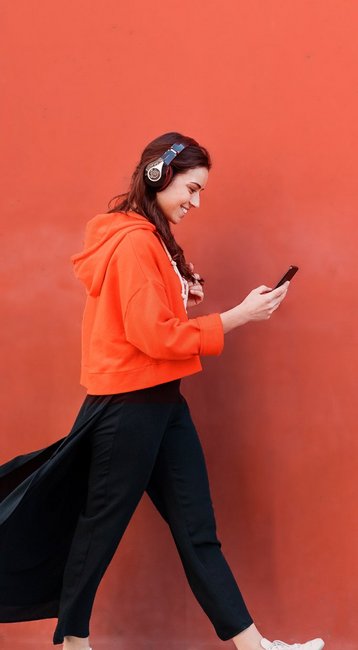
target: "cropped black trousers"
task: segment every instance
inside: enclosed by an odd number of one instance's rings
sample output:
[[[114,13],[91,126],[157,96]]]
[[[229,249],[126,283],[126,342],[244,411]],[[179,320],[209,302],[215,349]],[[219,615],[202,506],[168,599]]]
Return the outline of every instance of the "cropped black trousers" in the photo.
[[[64,572],[57,625],[53,637],[53,644],[62,644],[65,635],[89,637],[89,623],[96,591],[132,516],[145,490],[169,526],[189,584],[196,598],[213,625],[219,638],[227,641],[253,623],[233,575],[221,551],[221,545],[216,533],[216,526],[203,451],[184,396],[180,392],[180,379],[149,388],[112,395],[90,432],[91,458],[86,502],[78,520]],[[102,396],[87,395],[76,419],[82,420],[90,417]]]

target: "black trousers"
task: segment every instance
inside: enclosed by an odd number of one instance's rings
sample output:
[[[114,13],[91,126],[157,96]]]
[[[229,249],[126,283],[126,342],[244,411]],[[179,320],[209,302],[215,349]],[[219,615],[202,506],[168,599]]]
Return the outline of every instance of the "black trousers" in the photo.
[[[62,643],[65,635],[84,637],[89,636],[89,622],[96,591],[132,516],[145,490],[170,528],[189,584],[196,598],[213,625],[220,639],[227,640],[244,630],[253,622],[231,571],[221,551],[221,544],[217,537],[215,520],[203,451],[184,396],[180,392],[180,379],[149,388],[113,395],[91,430],[91,457],[86,505],[79,517],[65,568],[57,624],[53,639],[54,644]],[[102,397],[87,395],[77,418],[89,417]]]

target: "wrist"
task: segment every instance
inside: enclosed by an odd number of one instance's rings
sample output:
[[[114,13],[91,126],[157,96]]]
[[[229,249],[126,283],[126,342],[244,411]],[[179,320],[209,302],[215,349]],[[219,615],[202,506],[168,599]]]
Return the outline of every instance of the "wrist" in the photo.
[[[250,320],[244,307],[240,304],[227,311],[220,314],[223,326],[224,334],[228,332],[237,327],[246,323]]]
[[[237,323],[238,326],[243,325],[250,321],[251,320],[249,316],[248,312],[243,303],[240,303],[240,304],[234,307],[235,312],[235,316]]]

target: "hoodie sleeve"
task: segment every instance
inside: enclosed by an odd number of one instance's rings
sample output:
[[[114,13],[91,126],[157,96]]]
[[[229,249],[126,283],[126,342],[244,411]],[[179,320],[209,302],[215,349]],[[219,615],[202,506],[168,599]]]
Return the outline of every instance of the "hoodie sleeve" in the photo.
[[[214,313],[202,316],[183,322],[175,316],[169,307],[167,299],[165,286],[156,280],[151,279],[145,281],[132,297],[128,303],[124,316],[124,327],[127,340],[146,354],[152,358],[173,360],[189,358],[196,355],[218,355],[222,352],[224,344],[224,335],[222,322],[219,313]]]

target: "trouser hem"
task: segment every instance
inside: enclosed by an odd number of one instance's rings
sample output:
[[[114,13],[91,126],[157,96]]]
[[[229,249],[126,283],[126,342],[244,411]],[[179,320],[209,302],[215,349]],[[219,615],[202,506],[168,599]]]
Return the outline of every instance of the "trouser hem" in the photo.
[[[89,637],[90,633],[89,629],[84,632],[81,629],[80,631],[73,629],[62,631],[56,629],[53,636],[53,645],[62,644],[64,641],[64,637],[67,636],[75,636],[81,638],[85,638]]]
[[[226,641],[230,640],[237,635],[247,629],[254,623],[253,619],[249,618],[250,622],[246,624],[242,624],[235,632],[221,632],[218,630],[216,630],[217,635],[222,641]]]

